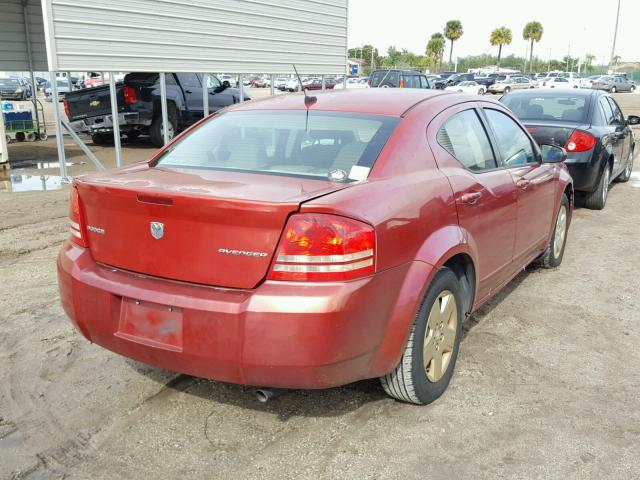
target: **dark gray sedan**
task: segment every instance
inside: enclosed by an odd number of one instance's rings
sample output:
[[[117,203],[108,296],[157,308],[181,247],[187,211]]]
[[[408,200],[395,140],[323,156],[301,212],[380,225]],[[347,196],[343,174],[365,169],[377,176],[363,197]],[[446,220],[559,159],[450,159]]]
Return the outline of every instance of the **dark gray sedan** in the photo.
[[[611,93],[622,92],[634,92],[636,87],[631,81],[622,76],[602,76],[593,83],[591,87],[593,89],[604,90]]]

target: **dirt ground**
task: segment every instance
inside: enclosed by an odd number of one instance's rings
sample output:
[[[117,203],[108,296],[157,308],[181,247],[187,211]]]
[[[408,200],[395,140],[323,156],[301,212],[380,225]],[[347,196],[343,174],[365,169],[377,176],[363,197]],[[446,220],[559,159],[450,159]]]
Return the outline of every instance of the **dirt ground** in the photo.
[[[189,377],[145,366],[88,343],[69,323],[59,303],[54,259],[67,233],[68,187],[49,192],[0,193],[0,272],[2,276],[0,356],[0,479],[214,478],[219,479],[307,478],[311,479],[524,478],[637,479],[640,475],[640,286],[636,279],[640,258],[640,158],[631,182],[613,186],[605,211],[576,210],[562,266],[554,270],[527,269],[467,322],[454,378],[444,397],[427,407],[409,406],[386,398],[375,380],[323,391],[295,391],[265,404],[256,401],[248,388]],[[625,114],[640,113],[640,95],[620,95]]]

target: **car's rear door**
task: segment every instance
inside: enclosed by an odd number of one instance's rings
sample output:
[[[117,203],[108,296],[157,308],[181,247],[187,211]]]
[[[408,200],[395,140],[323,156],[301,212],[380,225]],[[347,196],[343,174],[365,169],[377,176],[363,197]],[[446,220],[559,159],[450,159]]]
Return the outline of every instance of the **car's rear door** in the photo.
[[[184,93],[186,105],[188,110],[187,117],[190,124],[202,118],[203,114],[202,87],[199,77],[194,73],[179,73],[176,75]]]
[[[610,101],[608,96],[601,96],[599,100],[599,104],[604,115],[607,134],[606,139],[609,143],[613,151],[614,162],[613,167],[613,175],[620,171],[624,156],[624,135],[622,129],[625,127],[619,123],[619,118],[617,118],[613,108],[614,103]]]
[[[475,102],[467,102],[446,110],[435,118],[429,125],[427,133],[439,168],[448,178],[455,196],[459,224],[465,233],[466,239],[475,255],[478,280],[477,300],[482,301],[508,279],[511,271],[515,237],[517,196],[515,184],[511,175],[507,170],[499,168],[495,154]]]
[[[504,111],[485,104],[483,112],[499,153],[501,164],[512,176],[517,190],[517,222],[514,257],[514,261],[520,267],[525,266],[531,260],[531,256],[546,245],[555,216],[557,165],[543,163],[535,143],[515,118]]]
[[[619,155],[618,162],[619,172],[626,168],[626,161],[631,147],[631,143],[630,139],[632,134],[630,129],[627,125],[623,114],[617,102],[611,97],[606,97],[612,109],[615,128],[615,132],[616,140],[619,145]]]

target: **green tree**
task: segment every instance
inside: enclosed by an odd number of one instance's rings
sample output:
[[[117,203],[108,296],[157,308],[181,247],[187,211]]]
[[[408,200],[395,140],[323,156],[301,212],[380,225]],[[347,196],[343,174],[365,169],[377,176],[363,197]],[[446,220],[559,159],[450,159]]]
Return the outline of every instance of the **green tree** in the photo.
[[[388,61],[384,62],[389,64],[389,66],[395,66],[399,64],[402,58],[402,53],[394,46],[389,46],[387,52],[387,60]]]
[[[453,68],[452,56],[453,46],[454,42],[461,38],[464,32],[463,31],[462,23],[458,20],[451,20],[446,23],[444,31],[444,37],[451,42],[450,46],[449,61],[450,68]]]
[[[492,46],[499,46],[498,56],[497,61],[497,67],[499,70],[500,65],[502,50],[503,45],[509,45],[512,41],[512,31],[504,26],[494,29],[491,33],[489,41]]]
[[[442,59],[446,42],[446,41],[442,33],[437,32],[433,34],[429,41],[427,45],[426,51],[429,62],[433,67],[437,70],[441,69]]]
[[[588,52],[585,56],[585,70],[588,72],[593,72],[594,68],[593,63],[596,59],[596,55],[589,53]]]
[[[523,32],[523,36],[524,40],[529,40],[530,42],[529,72],[532,72],[533,50],[534,42],[539,42],[541,39],[544,31],[543,27],[541,23],[537,21],[531,21],[524,26]]]

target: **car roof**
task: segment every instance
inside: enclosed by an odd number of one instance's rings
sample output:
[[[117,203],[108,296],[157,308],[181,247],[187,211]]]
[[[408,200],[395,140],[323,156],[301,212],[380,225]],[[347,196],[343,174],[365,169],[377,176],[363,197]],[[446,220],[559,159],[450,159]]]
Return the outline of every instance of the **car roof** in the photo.
[[[600,90],[590,89],[562,88],[557,88],[553,89],[530,89],[513,91],[508,94],[510,97],[519,96],[535,96],[552,97],[560,94],[565,95],[569,94],[575,97],[584,97],[595,96],[604,93]]]
[[[406,74],[419,75],[423,75],[423,73],[419,71],[415,70],[401,69],[375,69],[372,74],[378,72],[385,72],[389,71],[394,72],[398,72]]]
[[[421,89],[374,88],[370,89],[350,89],[326,92],[314,92],[313,96],[318,100],[309,106],[309,110],[345,112],[368,114],[376,114],[394,116],[400,116],[417,104],[429,99],[450,94],[441,90]],[[246,102],[230,107],[228,111],[275,110],[305,110],[304,93],[287,94]]]

